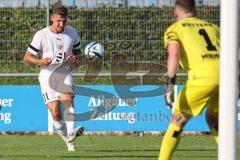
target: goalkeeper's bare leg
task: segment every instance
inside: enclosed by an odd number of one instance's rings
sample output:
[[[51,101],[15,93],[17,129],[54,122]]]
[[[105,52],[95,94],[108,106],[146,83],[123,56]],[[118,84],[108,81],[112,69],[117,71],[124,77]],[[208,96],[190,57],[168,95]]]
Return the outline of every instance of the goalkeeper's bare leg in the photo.
[[[208,126],[209,126],[211,135],[214,137],[217,144],[219,143],[218,134],[218,116],[215,116],[211,113],[207,111],[206,114],[206,119]]]

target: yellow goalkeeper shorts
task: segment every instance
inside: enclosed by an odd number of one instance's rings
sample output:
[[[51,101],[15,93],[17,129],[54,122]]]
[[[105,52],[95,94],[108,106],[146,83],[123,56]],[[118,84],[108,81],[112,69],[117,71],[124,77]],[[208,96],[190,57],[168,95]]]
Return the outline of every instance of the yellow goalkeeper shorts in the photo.
[[[175,113],[178,113],[184,116],[196,116],[200,114],[205,107],[206,107],[208,113],[212,114],[214,116],[218,116],[218,107],[219,89],[219,85],[213,85],[215,84],[207,85],[194,85],[197,84],[191,81],[187,81],[187,82],[184,86],[182,91],[179,93],[174,110]]]

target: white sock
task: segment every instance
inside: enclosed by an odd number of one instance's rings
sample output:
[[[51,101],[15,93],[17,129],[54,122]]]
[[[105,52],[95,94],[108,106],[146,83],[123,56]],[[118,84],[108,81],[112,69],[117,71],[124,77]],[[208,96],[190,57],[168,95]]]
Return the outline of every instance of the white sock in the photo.
[[[74,108],[71,106],[72,107],[68,107],[64,109],[64,119],[66,123],[67,129],[67,133],[70,134],[73,132],[75,120],[75,115]]]
[[[59,134],[61,138],[62,138],[64,142],[67,142],[67,129],[66,124],[63,120],[59,121],[54,121],[53,119],[53,123],[56,130],[57,134]]]

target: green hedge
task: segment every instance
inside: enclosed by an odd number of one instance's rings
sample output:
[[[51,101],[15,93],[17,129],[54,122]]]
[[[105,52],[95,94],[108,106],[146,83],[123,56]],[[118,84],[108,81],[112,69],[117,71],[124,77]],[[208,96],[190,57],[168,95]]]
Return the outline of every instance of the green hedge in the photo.
[[[166,57],[163,47],[163,35],[166,28],[173,22],[174,18],[172,12],[174,8],[165,6],[166,7],[160,8],[122,8],[91,9],[90,10],[84,9],[80,11],[76,8],[71,8],[71,16],[72,20],[71,24],[76,27],[80,34],[83,42],[83,47],[88,41],[94,40],[102,42],[106,48],[105,60],[109,61],[113,54],[124,53],[128,56],[130,60],[139,61],[147,61],[165,63]],[[218,7],[202,6],[198,6],[199,13],[198,17],[200,17],[216,24],[220,23],[219,22],[219,11]]]
[[[96,41],[100,42],[105,46],[104,65],[103,70],[110,73],[111,58],[117,54],[125,54],[129,62],[159,63],[164,67],[166,60],[166,55],[163,46],[163,34],[165,30],[174,20],[173,13],[172,14],[173,8],[168,6],[164,6],[161,8],[152,7],[140,8],[135,7],[129,8],[101,8],[89,9],[70,7],[70,24],[76,28],[82,40],[82,54],[85,45],[91,41]],[[21,63],[23,55],[35,32],[40,29],[46,26],[46,8],[20,8],[16,9],[8,8],[0,8],[0,60],[0,72],[38,72],[38,68],[28,69],[31,68]],[[198,6],[198,17],[199,17],[219,25],[219,7],[213,6]],[[164,68],[160,67],[158,72],[165,72]],[[80,71],[83,71],[87,68],[84,68]]]

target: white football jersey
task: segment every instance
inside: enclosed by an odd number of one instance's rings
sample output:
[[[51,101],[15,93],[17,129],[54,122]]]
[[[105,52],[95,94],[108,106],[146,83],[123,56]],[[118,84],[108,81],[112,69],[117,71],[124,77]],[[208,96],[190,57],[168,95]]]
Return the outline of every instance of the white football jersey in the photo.
[[[81,49],[80,48],[80,39],[77,32],[74,28],[70,26],[66,26],[64,32],[62,33],[56,34],[50,31],[49,27],[46,27],[36,32],[34,36],[32,41],[27,50],[34,55],[41,54],[42,58],[44,58],[48,57],[52,59],[52,63],[48,66],[43,66],[42,65],[41,70],[46,70],[51,71],[55,69],[57,67],[65,60],[68,55],[72,54],[73,50]]]

